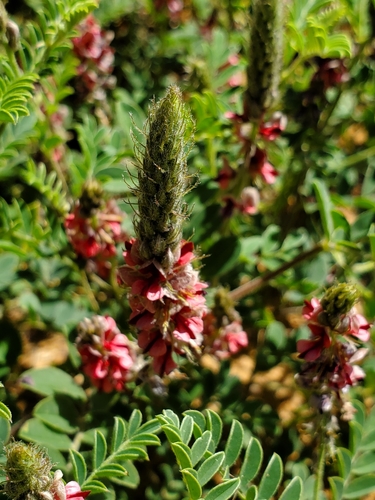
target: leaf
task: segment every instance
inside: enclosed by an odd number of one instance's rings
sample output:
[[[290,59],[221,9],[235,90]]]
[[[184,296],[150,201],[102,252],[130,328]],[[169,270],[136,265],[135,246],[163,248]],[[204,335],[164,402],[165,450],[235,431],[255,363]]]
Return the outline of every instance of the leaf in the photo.
[[[168,440],[171,444],[176,442],[180,442],[182,440],[177,428],[171,425],[163,425],[162,428],[168,439]]]
[[[355,458],[351,469],[352,473],[359,475],[375,472],[375,451],[368,451]]]
[[[75,425],[79,415],[72,399],[64,395],[54,395],[45,398],[38,403],[34,408],[33,412],[33,416],[39,419],[48,426],[57,431],[69,434],[77,431],[79,426]]]
[[[334,229],[333,221],[331,213],[331,201],[329,193],[325,183],[320,179],[315,179],[313,182],[313,186],[314,188],[323,227],[324,233],[329,242]]]
[[[218,452],[207,459],[203,462],[197,472],[197,478],[201,486],[204,486],[220,468],[225,458],[225,452]]]
[[[126,475],[127,475],[127,471],[124,466],[114,463],[110,463],[112,464],[108,464],[101,467],[95,471],[95,476],[98,477],[108,478],[117,477],[122,477]]]
[[[205,431],[200,438],[197,439],[193,445],[191,449],[191,455],[192,465],[195,466],[201,459],[206,452],[210,443],[212,435],[210,431]]]
[[[86,478],[87,470],[85,461],[83,457],[78,451],[70,449],[70,456],[73,468],[73,474],[75,481],[79,483],[79,484],[83,484]]]
[[[221,238],[210,247],[206,253],[210,255],[205,260],[205,265],[201,272],[207,277],[216,276],[221,276],[229,271],[237,264],[241,251],[241,244],[239,238],[232,236]]]
[[[282,494],[279,498],[279,500],[300,500],[302,496],[302,481],[300,477],[294,477],[290,482]]]
[[[66,451],[71,448],[72,442],[66,434],[58,432],[46,426],[43,422],[36,418],[31,418],[23,424],[19,432],[19,437],[27,441],[31,441],[49,447],[55,448],[61,451]]]
[[[141,424],[142,420],[142,413],[137,409],[132,412],[132,413],[129,420],[128,427],[128,438],[130,438],[134,435]]]
[[[193,431],[194,435],[196,438],[200,437],[205,430],[206,428],[206,421],[203,415],[203,414],[196,410],[188,410],[183,413],[184,415],[188,415],[192,417],[195,423]]]
[[[94,470],[98,469],[105,459],[106,458],[107,450],[107,443],[105,438],[103,435],[100,431],[96,430],[95,433],[94,441],[93,456],[93,466]]]
[[[194,469],[185,469],[181,471],[181,472],[185,484],[188,490],[189,494],[189,498],[192,500],[197,500],[201,497],[202,493],[202,490],[200,485],[196,477],[195,478],[196,472]]]
[[[12,422],[12,415],[8,407],[2,402],[0,402],[0,418],[5,419],[8,421]]]
[[[350,445],[349,447],[350,451],[354,454],[356,453],[357,448],[361,442],[363,431],[363,427],[355,421],[353,420],[349,422],[349,425],[350,430],[349,439]]]
[[[263,451],[261,446],[258,440],[252,437],[251,437],[245,454],[244,461],[242,465],[240,473],[241,485],[241,490],[246,491],[249,483],[257,474],[260,468],[263,458]]]
[[[269,462],[260,482],[258,490],[258,499],[270,499],[277,489],[279,485],[282,478],[283,468],[281,459],[278,455],[274,453]]]
[[[126,435],[126,432],[127,424],[123,418],[119,417],[115,417],[115,423],[113,428],[111,444],[111,452],[113,453],[118,450],[121,445],[125,439]]]
[[[163,409],[163,414],[169,418],[173,423],[174,426],[178,429],[180,426],[179,418],[178,417],[172,410],[168,409],[164,410]]]
[[[225,448],[225,455],[224,466],[229,467],[235,462],[239,455],[241,450],[243,441],[244,433],[243,428],[239,421],[233,419],[227,442]]]
[[[341,500],[344,487],[344,480],[340,477],[334,476],[336,477],[329,477],[328,480],[330,484],[332,493],[333,500]]]
[[[109,479],[114,483],[125,487],[135,489],[139,486],[140,482],[140,477],[137,469],[131,461],[127,461],[123,463],[123,465],[127,471],[127,475],[121,477],[117,477],[113,476]]]
[[[348,499],[354,499],[361,498],[375,490],[375,474],[368,474],[350,481],[344,489],[343,498]]]
[[[220,441],[221,436],[222,432],[222,422],[218,414],[211,410],[206,410],[207,428],[207,429],[211,431],[212,435],[212,440],[214,444],[214,448],[215,450]]]
[[[0,290],[3,290],[13,283],[15,279],[16,275],[16,271],[18,267],[19,261],[19,257],[13,253],[6,252],[0,255]]]
[[[187,445],[190,441],[193,431],[194,424],[194,420],[188,415],[186,415],[183,419],[180,428],[180,433],[182,441]]]
[[[28,370],[23,373],[20,379],[20,385],[24,388],[41,395],[46,396],[50,396],[56,394],[62,394],[72,397],[70,398],[86,401],[87,397],[86,394],[82,388],[76,384],[72,377],[60,369],[53,367],[46,367],[48,368],[32,369]]]
[[[368,451],[375,450],[375,429],[368,433],[364,434],[358,447],[360,451]]]
[[[172,442],[171,447],[176,456],[180,469],[192,468],[192,464],[190,456],[190,451],[188,447],[182,443],[173,443]]]
[[[257,497],[257,488],[255,485],[251,485],[247,491],[246,494],[246,500],[255,500]]]
[[[82,485],[82,490],[85,491],[90,491],[92,495],[93,494],[104,493],[108,491],[108,490],[104,484],[100,481],[94,480],[90,480],[88,481]]]
[[[147,460],[148,459],[148,455],[145,449],[140,447],[134,446],[131,446],[127,447],[122,451],[116,453],[116,459],[121,460],[132,460],[143,459]]]
[[[131,443],[134,444],[146,446],[149,445],[160,445],[160,441],[158,437],[155,435],[147,433],[143,433],[145,434],[136,435],[131,438]]]
[[[232,497],[237,490],[239,486],[240,482],[240,478],[235,478],[224,482],[216,486],[209,492],[205,498],[205,500],[226,500]]]
[[[351,470],[352,453],[348,450],[344,448],[339,448],[337,449],[339,468],[340,476],[345,480],[349,477]]]
[[[146,422],[139,427],[135,434],[148,433],[154,433],[160,430],[160,425],[159,421],[155,418],[147,422]]]

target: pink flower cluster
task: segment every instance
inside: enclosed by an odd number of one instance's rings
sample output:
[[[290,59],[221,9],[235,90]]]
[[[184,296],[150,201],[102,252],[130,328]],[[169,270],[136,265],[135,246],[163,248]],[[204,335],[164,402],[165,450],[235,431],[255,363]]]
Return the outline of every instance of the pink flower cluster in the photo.
[[[74,48],[74,52],[80,60],[80,64],[78,67],[78,74],[81,79],[82,87],[90,93],[101,90],[105,86],[111,86],[113,82],[108,76],[112,73],[114,60],[114,49],[109,46],[113,38],[113,33],[102,30],[100,26],[91,13],[78,27],[80,34],[81,35],[72,39]]]
[[[154,358],[153,365],[155,372],[161,375],[171,372],[176,366],[171,353],[185,354],[198,351],[203,339],[203,317],[206,311],[204,291],[208,284],[200,281],[198,271],[193,269],[192,262],[195,258],[193,243],[182,240],[174,261],[169,270],[165,270],[156,259],[149,261],[145,261],[140,257],[138,239],[125,242],[126,251],[124,253],[125,265],[119,268],[118,272],[120,280],[130,289],[129,302],[132,312],[129,320],[139,331],[138,344],[144,351]]]
[[[308,326],[311,332],[310,339],[297,341],[297,348],[300,358],[303,358],[306,362],[298,376],[299,383],[304,387],[321,391],[332,390],[337,393],[346,387],[354,385],[364,378],[365,374],[361,368],[355,364],[367,355],[367,349],[356,347],[357,341],[368,342],[370,335],[369,331],[370,325],[366,319],[353,308],[348,313],[341,316],[338,321],[336,326],[332,328],[326,318],[326,314],[319,299],[314,298],[310,301],[305,301],[303,312],[304,317],[308,320]]]
[[[343,60],[339,59],[332,59],[330,58],[324,59],[318,58],[318,68],[316,72],[313,77],[312,82],[313,85],[322,85],[324,90],[336,86],[341,83],[348,81],[350,79],[350,75],[347,69]]]
[[[215,356],[221,360],[227,359],[248,346],[248,336],[242,327],[241,318],[237,319],[218,327],[216,316],[211,312],[204,317],[204,331],[205,347],[204,352]]]
[[[64,224],[67,236],[77,255],[88,260],[88,269],[97,272],[102,278],[107,278],[111,268],[111,264],[110,259],[116,255],[116,244],[125,241],[127,235],[122,231],[121,224],[124,215],[113,200],[109,200],[102,208],[94,211],[90,215],[86,215],[81,208],[80,201],[77,202],[72,212],[66,218]]]
[[[89,377],[93,385],[103,392],[120,391],[124,389],[125,385],[133,375],[135,359],[135,352],[132,344],[125,335],[120,332],[114,319],[108,316],[93,316],[92,318],[83,320],[78,327],[79,335],[76,342],[78,350],[82,359],[83,372]]]

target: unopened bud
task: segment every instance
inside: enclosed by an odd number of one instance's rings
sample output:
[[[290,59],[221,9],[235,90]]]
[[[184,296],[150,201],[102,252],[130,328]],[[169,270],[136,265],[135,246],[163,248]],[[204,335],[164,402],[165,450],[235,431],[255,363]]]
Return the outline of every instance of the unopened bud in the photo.
[[[329,324],[332,328],[336,327],[341,317],[349,312],[353,307],[356,302],[358,302],[360,295],[357,288],[353,285],[345,283],[341,283],[334,285],[327,290],[321,302],[321,305],[328,318]]]
[[[188,210],[183,198],[189,188],[188,184],[187,157],[190,147],[189,141],[193,127],[193,120],[189,112],[184,105],[181,92],[177,86],[172,86],[167,89],[166,96],[159,101],[152,103],[145,129],[146,145],[136,144],[137,158],[140,164],[138,174],[138,186],[134,191],[138,199],[138,211],[134,226],[139,242],[139,252],[141,257],[146,260],[156,259],[164,266],[170,267],[173,263],[168,256],[173,255],[180,244],[182,236],[182,225],[187,215]]]
[[[36,445],[23,443],[23,442],[14,441],[5,446],[6,461],[4,468],[5,474],[7,479],[5,485],[4,490],[10,499],[17,500],[25,498],[33,498],[37,500],[41,500],[47,496],[48,497],[50,489],[53,483],[51,475],[52,463],[45,451]]]

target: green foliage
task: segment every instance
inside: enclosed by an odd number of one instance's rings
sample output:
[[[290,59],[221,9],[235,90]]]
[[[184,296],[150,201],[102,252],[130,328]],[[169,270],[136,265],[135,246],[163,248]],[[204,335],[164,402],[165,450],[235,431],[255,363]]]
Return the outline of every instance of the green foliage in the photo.
[[[126,422],[120,417],[116,417],[112,433],[110,452],[108,453],[108,447],[106,439],[100,431],[96,430],[94,437],[94,445],[92,453],[92,472],[87,476],[86,461],[82,454],[75,450],[71,450],[70,455],[73,467],[73,474],[76,481],[80,483],[83,490],[89,490],[93,493],[107,492],[107,488],[102,479],[110,479],[115,483],[121,485],[125,485],[129,487],[134,487],[138,481],[137,477],[132,477],[133,484],[125,480],[128,473],[129,462],[137,460],[147,460],[148,458],[146,447],[160,445],[160,440],[155,434],[159,429],[159,425],[156,419],[151,420],[141,425],[142,417],[140,410],[134,410],[128,422]]]
[[[338,448],[338,458],[339,476],[334,476],[329,478],[334,500],[347,499],[354,499],[361,498],[375,490],[375,463],[374,459],[375,441],[375,434],[374,430],[375,414],[374,409],[367,417],[363,404],[357,401],[355,404],[356,413],[353,421],[350,422],[350,449],[342,448]]]
[[[251,484],[257,475],[263,461],[263,450],[258,440],[252,437],[245,448],[244,443],[244,429],[240,422],[233,420],[224,451],[217,451],[222,431],[222,422],[219,416],[211,410],[207,410],[205,415],[193,410],[187,410],[181,422],[177,415],[170,410],[164,410],[163,414],[156,416],[170,444],[179,466],[190,500],[197,500],[201,498],[226,500],[237,494],[242,498],[246,498],[269,499],[273,498],[283,477],[283,468],[281,459],[277,454],[273,455],[260,479],[256,482],[258,486]],[[302,484],[299,478],[295,478],[287,487],[282,495],[283,500],[302,498]],[[232,476],[230,472],[232,466],[236,463],[244,448],[245,452],[237,478]],[[214,485],[213,479],[221,484]]]
[[[20,117],[29,115],[29,110],[25,105],[32,95],[34,85],[38,77],[34,74],[16,77],[9,80],[0,77],[0,122],[11,123],[16,124]]]

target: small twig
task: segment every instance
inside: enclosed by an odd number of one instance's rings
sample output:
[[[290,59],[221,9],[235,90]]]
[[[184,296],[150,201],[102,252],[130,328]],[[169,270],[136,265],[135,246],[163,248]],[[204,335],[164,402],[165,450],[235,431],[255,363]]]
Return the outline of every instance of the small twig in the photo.
[[[278,269],[266,273],[244,284],[233,290],[228,294],[231,299],[235,301],[239,300],[248,295],[251,295],[265,285],[271,280],[282,274],[289,269],[295,267],[302,262],[311,258],[322,251],[323,251],[323,245],[319,243],[311,249],[300,254],[292,260],[283,264]]]

